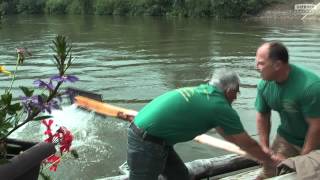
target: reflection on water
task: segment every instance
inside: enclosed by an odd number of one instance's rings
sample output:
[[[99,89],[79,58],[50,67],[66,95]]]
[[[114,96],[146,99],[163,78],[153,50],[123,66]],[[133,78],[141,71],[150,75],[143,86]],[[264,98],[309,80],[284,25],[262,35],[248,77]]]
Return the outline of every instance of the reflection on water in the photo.
[[[20,70],[14,91],[18,91],[18,85],[30,85],[34,79],[52,75],[55,71],[55,67],[51,65],[52,52],[49,46],[56,34],[63,34],[69,36],[73,43],[73,55],[77,58],[77,62],[69,73],[79,76],[81,81],[74,86],[90,91],[103,94],[105,101],[129,108],[138,110],[150,100],[166,91],[183,86],[192,86],[203,82],[216,68],[229,68],[240,73],[242,84],[240,97],[234,104],[241,117],[245,127],[251,135],[256,135],[253,104],[259,75],[254,69],[254,58],[256,49],[263,41],[278,40],[287,45],[290,52],[290,61],[307,67],[319,74],[320,67],[319,63],[320,57],[319,49],[320,43],[320,24],[296,22],[281,22],[219,21],[210,19],[156,18],[143,17],[47,16],[10,16],[2,24],[0,30],[0,63],[6,65],[10,71],[15,67],[15,47],[28,47],[35,55]],[[77,134],[74,146],[79,150],[80,160],[68,160],[62,164],[55,176],[56,179],[93,179],[117,174],[117,168],[126,158],[126,133],[127,123],[111,118],[103,117],[88,113],[71,106],[64,108],[63,112],[56,112],[55,118],[59,120],[59,124],[69,127]],[[177,144],[177,149],[185,161],[221,155],[225,152],[192,142]],[[38,123],[32,123],[14,135],[20,137],[24,134],[28,134],[28,140],[39,136],[43,133]],[[0,90],[9,86],[6,77],[0,76]],[[278,120],[276,114],[273,119]]]

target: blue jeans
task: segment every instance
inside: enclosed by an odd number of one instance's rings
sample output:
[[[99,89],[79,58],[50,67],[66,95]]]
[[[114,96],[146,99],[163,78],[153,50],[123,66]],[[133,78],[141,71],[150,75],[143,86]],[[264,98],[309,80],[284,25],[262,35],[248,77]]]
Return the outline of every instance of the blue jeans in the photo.
[[[173,148],[173,146],[167,145],[162,145],[147,141],[144,140],[139,136],[130,128],[128,130],[128,142],[127,161],[130,171],[129,180],[157,180],[159,175],[161,174],[167,178],[167,180],[186,180],[190,179],[188,170],[184,163],[180,158]]]

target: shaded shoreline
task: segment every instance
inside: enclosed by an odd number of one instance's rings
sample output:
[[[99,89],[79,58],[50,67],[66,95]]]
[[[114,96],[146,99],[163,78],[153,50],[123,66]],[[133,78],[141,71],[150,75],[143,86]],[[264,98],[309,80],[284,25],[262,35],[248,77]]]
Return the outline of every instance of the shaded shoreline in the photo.
[[[293,1],[288,1],[284,3],[279,3],[271,5],[262,10],[258,14],[254,16],[250,16],[246,17],[246,19],[255,20],[286,20],[301,21],[304,16],[310,12],[307,10],[303,11],[295,9],[295,5],[298,4],[315,4],[320,3],[320,1],[310,0],[291,0]],[[317,16],[313,17],[307,17],[309,18],[303,20],[320,20],[320,16]]]

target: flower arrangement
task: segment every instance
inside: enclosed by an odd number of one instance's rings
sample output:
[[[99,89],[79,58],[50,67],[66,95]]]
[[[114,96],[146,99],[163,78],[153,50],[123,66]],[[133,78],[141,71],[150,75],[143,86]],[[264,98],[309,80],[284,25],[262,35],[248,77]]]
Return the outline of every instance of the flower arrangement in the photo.
[[[49,164],[49,167],[50,171],[56,171],[57,167],[61,160],[61,155],[62,157],[64,152],[70,152],[70,148],[73,140],[73,136],[71,132],[65,127],[64,126],[60,126],[54,133],[52,129],[53,120],[51,119],[47,119],[40,121],[45,125],[46,129],[47,130],[43,133],[49,137],[44,141],[49,143],[53,143],[59,147],[60,154],[54,154],[45,159],[44,163],[45,165]],[[76,152],[77,151],[72,150],[71,152],[73,156],[77,158],[78,156]],[[45,176],[43,172],[41,176]]]
[[[53,109],[62,109],[59,107],[64,95],[68,95],[68,92],[60,90],[61,85],[68,82],[72,83],[78,81],[78,77],[71,75],[67,75],[67,71],[73,63],[74,59],[71,54],[72,47],[67,41],[66,37],[59,35],[53,40],[54,46],[51,47],[55,53],[53,56],[53,62],[57,69],[57,75],[52,76],[47,80],[35,80],[33,83],[34,87],[20,87],[24,95],[17,98],[14,97],[11,91],[20,65],[23,65],[26,58],[32,56],[32,54],[27,48],[17,48],[17,59],[15,69],[13,72],[8,71],[4,66],[0,66],[0,73],[10,77],[11,81],[10,87],[4,90],[0,97],[0,141],[1,147],[5,144],[5,139],[16,130],[31,121],[40,121],[46,128],[45,134],[49,137],[44,141],[46,142],[53,143],[59,146],[60,154],[55,154],[47,158],[44,163],[50,165],[50,170],[55,171],[63,153],[70,151],[70,147],[72,143],[73,137],[72,133],[65,127],[59,127],[57,131],[53,132],[51,128],[53,121],[50,114]],[[6,158],[6,149],[4,148],[0,148],[1,158]],[[46,111],[49,115],[43,115]],[[74,155],[77,156],[75,152],[73,152]]]

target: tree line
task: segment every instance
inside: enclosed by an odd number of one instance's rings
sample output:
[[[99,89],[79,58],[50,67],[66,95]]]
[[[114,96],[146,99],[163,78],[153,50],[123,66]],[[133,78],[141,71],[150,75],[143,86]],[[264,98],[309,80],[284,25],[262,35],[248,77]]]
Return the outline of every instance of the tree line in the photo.
[[[0,0],[0,11],[1,15],[14,14],[84,14],[107,15],[136,16],[144,15],[151,16],[172,16],[195,17],[239,18],[248,15],[253,15],[260,11],[264,7],[273,3],[281,1],[282,0]]]

